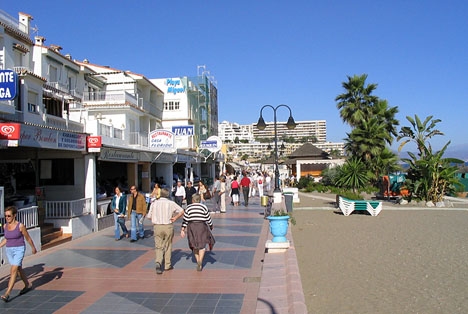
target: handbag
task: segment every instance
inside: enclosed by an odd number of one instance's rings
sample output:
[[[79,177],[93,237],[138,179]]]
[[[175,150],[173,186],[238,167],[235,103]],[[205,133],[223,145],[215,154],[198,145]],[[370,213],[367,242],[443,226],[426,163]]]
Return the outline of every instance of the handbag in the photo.
[[[211,198],[211,194],[208,189],[203,195],[204,199],[206,200]]]

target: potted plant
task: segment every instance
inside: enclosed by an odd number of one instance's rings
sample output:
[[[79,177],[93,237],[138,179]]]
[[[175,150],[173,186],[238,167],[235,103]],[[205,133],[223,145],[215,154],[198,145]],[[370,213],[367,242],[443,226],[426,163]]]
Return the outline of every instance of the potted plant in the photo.
[[[266,217],[269,221],[270,225],[270,233],[273,235],[272,242],[287,242],[286,236],[290,220],[292,224],[295,224],[295,221],[291,213],[289,213],[283,209],[279,209],[281,210],[276,210],[272,212],[270,216]]]

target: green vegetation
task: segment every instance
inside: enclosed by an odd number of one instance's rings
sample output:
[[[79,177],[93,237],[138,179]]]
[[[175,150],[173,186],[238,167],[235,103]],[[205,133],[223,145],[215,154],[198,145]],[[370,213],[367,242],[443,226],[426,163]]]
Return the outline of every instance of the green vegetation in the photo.
[[[381,99],[373,94],[378,84],[366,84],[367,74],[356,75],[352,77],[348,76],[348,82],[341,83],[346,92],[336,97],[337,107],[340,111],[342,121],[350,125],[352,129],[345,140],[345,146],[346,154],[351,157],[346,163],[344,170],[347,178],[336,182],[339,186],[345,186],[354,189],[370,184],[377,185],[380,176],[387,173],[398,169],[397,157],[389,148],[397,134],[397,128],[399,121],[394,117],[398,112],[398,107],[389,107],[387,101]]]
[[[464,162],[457,159],[444,157],[444,153],[449,145],[450,141],[439,151],[434,152],[429,142],[432,137],[444,134],[436,128],[441,119],[434,119],[430,116],[422,120],[416,115],[412,117],[406,117],[410,125],[404,126],[397,132],[398,121],[395,117],[398,112],[398,107],[389,107],[388,102],[372,94],[377,89],[377,84],[366,84],[367,74],[348,76],[348,81],[342,83],[345,92],[336,97],[337,104],[342,120],[350,126],[351,130],[345,139],[345,150],[347,159],[344,165],[322,171],[322,183],[314,183],[313,178],[300,178],[297,186],[304,191],[317,191],[338,194],[351,199],[359,199],[362,192],[378,191],[381,176],[400,170],[397,157],[389,148],[394,139],[402,141],[399,147],[399,152],[407,143],[414,142],[418,150],[417,154],[409,152],[409,157],[401,160],[409,164],[409,169],[406,175],[405,188],[409,190],[411,199],[440,202],[444,196],[460,189],[460,181],[456,176],[458,169],[457,164]]]
[[[434,129],[441,120],[437,119],[433,120],[431,115],[422,122],[416,114],[415,118],[407,117],[412,127],[402,127],[398,139],[405,139],[400,146],[400,148],[410,141],[415,142],[419,151],[417,156],[413,153],[408,153],[409,158],[401,159],[410,165],[406,178],[406,186],[411,193],[410,197],[418,200],[431,201],[434,203],[442,201],[444,195],[455,192],[460,182],[456,175],[459,168],[454,164],[459,164],[464,162],[461,160],[450,158],[444,158],[443,155],[451,141],[447,142],[439,152],[433,152],[428,139],[436,135],[444,135],[439,130]]]

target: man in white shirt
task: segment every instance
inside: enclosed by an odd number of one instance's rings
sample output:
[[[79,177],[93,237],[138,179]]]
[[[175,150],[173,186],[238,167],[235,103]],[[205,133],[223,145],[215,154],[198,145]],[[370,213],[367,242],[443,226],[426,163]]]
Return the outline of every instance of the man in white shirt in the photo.
[[[167,198],[169,198],[169,190],[164,188],[161,191],[161,195],[160,199],[151,203],[150,209],[146,217],[152,221],[155,240],[155,252],[156,256],[155,260],[156,266],[156,274],[162,274],[162,269],[163,261],[164,259],[164,270],[166,271],[174,269],[171,263],[172,249],[172,242],[174,233],[173,224],[176,220],[183,216],[184,212],[183,208]]]
[[[177,205],[182,206],[182,203],[183,201],[186,197],[186,193],[185,189],[182,185],[182,183],[179,179],[177,182],[177,184],[174,189],[174,201],[175,201]]]

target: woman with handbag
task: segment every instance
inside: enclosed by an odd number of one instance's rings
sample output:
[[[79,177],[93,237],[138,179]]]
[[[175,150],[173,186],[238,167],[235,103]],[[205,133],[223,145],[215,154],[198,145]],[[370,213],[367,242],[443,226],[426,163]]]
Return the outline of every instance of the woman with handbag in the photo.
[[[125,195],[121,191],[118,185],[115,189],[115,194],[111,202],[111,206],[113,210],[114,214],[115,228],[115,242],[121,239],[120,231],[119,228],[121,228],[123,232],[123,236],[127,238],[129,237],[128,229],[125,224],[125,220],[127,207],[127,200]]]

